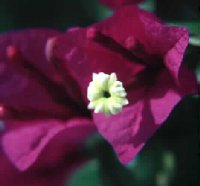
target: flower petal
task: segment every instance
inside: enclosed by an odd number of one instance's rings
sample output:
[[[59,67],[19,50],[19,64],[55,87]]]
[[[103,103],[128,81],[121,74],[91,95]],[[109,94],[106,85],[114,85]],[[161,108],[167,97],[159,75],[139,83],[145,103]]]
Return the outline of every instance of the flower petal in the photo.
[[[29,122],[27,127],[25,126],[17,129],[11,130],[5,133],[2,138],[2,142],[4,150],[7,155],[13,164],[20,170],[24,170],[31,166],[35,162],[42,151],[52,139],[62,131],[66,134],[64,141],[66,140],[66,148],[72,148],[74,145],[81,144],[83,139],[88,135],[94,130],[94,126],[90,122],[89,120],[83,119],[74,119],[67,122],[62,122],[54,120],[50,120],[36,121]],[[10,122],[10,125],[17,123],[13,121],[14,122]],[[23,122],[19,122],[23,125]],[[48,156],[52,158],[52,155]]]
[[[125,107],[120,113],[114,116],[112,116],[108,118],[106,117],[102,114],[94,114],[94,120],[100,133],[104,136],[113,147],[119,158],[122,163],[128,163],[136,154],[142,147],[144,143],[139,144],[135,144],[133,140],[134,140],[134,136],[137,134],[141,124],[142,118],[143,103],[142,101],[133,105]]]
[[[63,138],[58,137],[45,148],[40,157],[33,166],[31,166],[28,170],[24,171],[17,170],[11,163],[0,148],[0,181],[1,185],[6,186],[14,186],[12,185],[21,186],[59,186],[64,185],[69,177],[75,170],[77,168],[84,163],[87,159],[82,151],[84,150],[82,146],[67,146],[70,142],[63,141]]]
[[[57,35],[62,34],[62,32],[56,30],[50,29],[29,29],[22,31],[10,32],[5,34],[1,34],[0,38],[1,58],[3,64],[6,65],[7,61],[5,54],[5,50],[7,46],[13,45],[17,47],[21,52],[23,56],[27,58],[32,63],[40,69],[45,74],[50,78],[54,78],[53,73],[54,75],[54,70],[52,65],[47,62],[45,55],[45,45],[47,41],[47,39],[53,37]]]
[[[153,86],[147,88],[146,94],[141,94],[139,101],[131,104],[124,108],[118,115],[107,118],[105,116],[98,114],[94,114],[94,120],[97,127],[99,131],[108,141],[113,147],[119,158],[122,163],[127,163],[131,161],[137,154],[150,138],[163,123],[165,121],[176,105],[185,95],[191,94],[197,92],[197,84],[194,75],[188,70],[184,66],[181,68],[179,80],[182,84],[178,87],[173,78],[169,76],[169,71],[165,70],[161,71],[155,81]],[[134,99],[134,95],[132,95],[132,99]],[[138,96],[136,93],[135,95],[137,98]]]
[[[148,95],[145,99],[149,101],[150,106],[152,115],[154,119],[154,123],[157,125],[161,125],[167,118],[173,109],[176,105],[184,96],[197,93],[197,82],[195,77],[193,73],[189,70],[184,67],[186,66],[182,66],[180,70],[179,76],[178,79],[180,83],[181,84],[177,85],[173,78],[169,76],[169,72],[165,71],[162,72],[158,77],[154,85],[150,90],[149,89]]]
[[[181,63],[183,59],[184,53],[189,41],[189,34],[187,30],[183,28],[177,27],[171,27],[169,30],[168,38],[169,37],[171,38],[176,37],[177,39],[176,43],[175,41],[172,48],[166,53],[164,58],[164,62],[166,66],[169,70],[172,75],[176,81],[178,81],[179,71],[181,64]]]
[[[50,115],[54,115],[56,117],[62,117],[65,112],[65,116],[71,112],[69,108],[63,108],[62,106],[58,105],[54,98],[52,98],[53,90],[52,86],[49,83],[56,81],[55,76],[55,70],[51,64],[46,61],[45,56],[45,45],[48,38],[60,34],[60,32],[52,30],[38,29],[39,30],[28,30],[4,34],[0,36],[0,98],[0,104],[5,106],[9,113],[9,117],[13,118],[12,117],[14,111],[14,115],[23,115],[20,113],[28,113],[21,116],[29,115],[30,119],[34,115],[44,115],[44,117],[50,117]],[[44,86],[45,83],[37,82],[38,74],[32,74],[28,70],[26,74],[21,69],[20,62],[10,61],[6,53],[6,49],[10,46],[13,46],[20,51],[22,57],[41,72],[42,76],[47,78],[45,79],[46,85]],[[51,88],[50,92],[46,88]],[[57,92],[60,90],[56,90]]]
[[[130,47],[130,39],[133,45],[131,48],[136,55],[140,56],[145,59],[145,64],[163,63],[167,67],[174,77],[178,78],[178,70],[180,67],[185,50],[188,44],[188,32],[185,28],[179,27],[168,26],[164,25],[161,21],[152,14],[145,11],[139,9],[133,6],[127,6],[117,10],[113,16],[103,21],[96,24],[96,28],[101,31],[105,34],[112,37],[118,42],[125,46],[126,45]],[[128,45],[127,45],[127,41],[129,41]]]
[[[128,82],[132,80],[132,76],[127,76],[127,74],[134,74],[141,70],[144,67],[141,65],[137,65],[129,63],[125,58],[116,52],[109,50],[103,46],[102,46],[97,43],[92,41],[88,38],[86,36],[87,29],[76,29],[74,32],[70,31],[65,34],[61,36],[56,37],[53,50],[53,56],[59,60],[63,65],[66,70],[70,72],[71,76],[78,82],[80,86],[82,91],[81,91],[87,101],[87,95],[86,97],[87,89],[89,83],[92,79],[92,74],[102,72],[109,74],[116,73],[119,80],[124,82]],[[124,70],[121,70],[122,65]]]

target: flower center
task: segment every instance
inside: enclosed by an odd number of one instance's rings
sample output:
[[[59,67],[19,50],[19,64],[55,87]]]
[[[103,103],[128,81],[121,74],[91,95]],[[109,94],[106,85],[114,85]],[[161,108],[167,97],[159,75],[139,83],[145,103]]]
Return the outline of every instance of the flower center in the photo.
[[[111,95],[108,91],[104,91],[103,93],[103,97],[107,98],[111,97]]]
[[[95,114],[96,113],[103,113],[107,116],[113,115],[119,113],[122,109],[123,106],[128,104],[128,100],[126,98],[126,93],[124,88],[123,87],[122,82],[118,81],[115,73],[107,74],[101,72],[97,74],[95,72],[93,75],[93,79],[90,83],[87,90],[87,95],[88,99],[90,102],[88,106],[89,109],[94,109]]]

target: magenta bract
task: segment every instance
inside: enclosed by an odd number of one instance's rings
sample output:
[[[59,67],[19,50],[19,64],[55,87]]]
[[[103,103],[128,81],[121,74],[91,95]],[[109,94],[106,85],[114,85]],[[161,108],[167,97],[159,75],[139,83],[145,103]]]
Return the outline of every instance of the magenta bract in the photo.
[[[87,28],[73,29],[64,34],[59,36],[54,39],[54,44],[51,51],[52,56],[62,62],[63,68],[70,72],[70,73],[79,84],[85,100],[87,100],[86,95],[88,85],[92,77],[92,73],[104,72],[108,74],[115,72],[118,78],[124,85],[128,95],[127,96],[130,104],[124,108],[122,112],[114,116],[108,118],[101,114],[93,114],[94,123],[102,135],[113,147],[122,163],[127,163],[135,157],[135,156],[153,134],[163,123],[167,118],[174,107],[184,96],[197,92],[197,86],[195,78],[191,71],[186,69],[184,65],[181,65],[185,50],[188,44],[188,32],[185,28],[166,26],[150,13],[139,9],[133,6],[125,6],[115,11],[113,16]]]
[[[55,137],[48,145],[43,151],[35,163],[28,170],[24,171],[20,171],[14,167],[11,163],[7,158],[1,148],[0,153],[0,164],[1,162],[0,171],[0,181],[1,185],[6,186],[14,186],[12,185],[19,186],[59,186],[64,185],[68,182],[69,178],[77,168],[85,162],[88,158],[82,153],[83,151],[82,147],[74,148],[66,138],[66,134],[62,133],[65,135],[60,135]],[[26,139],[23,139],[23,141],[27,141],[27,135],[25,135]],[[69,131],[68,135],[71,133]],[[20,151],[20,149],[17,150]]]
[[[56,68],[54,64],[49,63],[45,55],[45,47],[48,39],[61,33],[57,31],[39,29],[37,30],[29,30],[10,33],[0,36],[0,102],[1,112],[0,119],[2,119],[5,125],[5,130],[2,134],[2,145],[5,152],[11,161],[18,169],[23,170],[27,169],[37,160],[39,156],[48,145],[55,137],[64,136],[63,140],[66,146],[63,149],[63,153],[70,152],[80,148],[83,145],[84,139],[94,131],[94,126],[91,120],[90,113],[84,105],[79,93],[74,93],[70,90],[79,90],[76,84],[73,80],[66,72],[64,74]],[[57,150],[55,150],[49,157],[56,155]]]
[[[61,135],[67,136],[63,140],[70,143],[65,148],[76,149],[81,145],[84,139],[94,131],[96,126],[100,133],[113,147],[122,163],[127,163],[133,159],[146,142],[167,118],[174,107],[183,97],[197,91],[196,81],[191,71],[181,65],[184,53],[188,43],[188,31],[183,28],[166,26],[151,14],[132,6],[125,6],[115,11],[113,16],[87,28],[75,28],[63,33],[40,30],[24,31],[1,36],[0,41],[0,66],[0,77],[1,85],[0,100],[3,110],[1,117],[7,126],[7,130],[2,138],[4,150],[10,159],[19,169],[24,170],[36,162],[43,149],[48,147],[49,141],[53,141],[54,137]],[[91,115],[87,108],[88,103],[87,96],[87,87],[92,78],[92,73],[99,72],[110,73],[115,72],[118,78],[123,84],[126,90],[129,103],[119,114],[108,118],[101,114],[95,114]]]

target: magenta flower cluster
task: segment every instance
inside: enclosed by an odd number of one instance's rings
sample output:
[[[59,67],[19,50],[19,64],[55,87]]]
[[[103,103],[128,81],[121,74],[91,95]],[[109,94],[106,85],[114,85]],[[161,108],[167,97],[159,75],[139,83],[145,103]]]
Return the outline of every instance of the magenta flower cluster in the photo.
[[[15,183],[21,186],[30,184],[28,180],[35,180],[31,185],[57,185],[61,185],[65,176],[70,175],[71,171],[87,159],[81,152],[85,139],[93,133],[98,131],[112,146],[121,162],[126,163],[131,161],[155,132],[164,122],[178,102],[185,96],[197,92],[195,75],[182,64],[185,50],[188,44],[188,31],[184,28],[167,26],[153,15],[132,5],[135,1],[127,0],[100,0],[106,5],[116,9],[112,16],[102,21],[84,28],[73,28],[63,32],[47,29],[34,29],[8,33],[0,36],[0,118],[6,127],[1,136],[2,149],[0,153],[0,185],[9,186]],[[87,89],[93,73],[99,72],[110,74],[114,72],[123,84],[126,91],[129,104],[123,108],[121,112],[108,118],[103,114],[96,114],[88,109]],[[49,174],[45,173],[44,167],[48,168]],[[26,172],[18,172],[13,165],[18,169]]]

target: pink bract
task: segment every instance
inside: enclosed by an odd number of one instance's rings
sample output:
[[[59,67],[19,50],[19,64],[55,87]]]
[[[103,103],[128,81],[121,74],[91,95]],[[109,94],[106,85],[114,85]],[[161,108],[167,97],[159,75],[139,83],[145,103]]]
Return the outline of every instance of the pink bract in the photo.
[[[48,39],[60,34],[61,32],[45,29],[35,29],[8,33],[0,36],[0,108],[1,106],[0,119],[4,121],[5,129],[1,135],[1,140],[4,151],[13,164],[20,170],[25,170],[35,163],[44,149],[48,148],[50,142],[61,136],[65,145],[59,153],[67,154],[77,150],[83,146],[84,141],[95,129],[91,119],[90,113],[84,105],[84,102],[79,92],[71,92],[74,90],[78,91],[78,85],[67,72],[62,73],[56,65],[48,62],[45,53],[45,47]],[[57,156],[57,148],[46,157]]]
[[[135,157],[148,140],[163,123],[167,118],[177,103],[185,96],[197,92],[197,85],[195,77],[182,63],[181,65],[185,50],[188,44],[188,32],[185,28],[166,26],[152,14],[132,6],[125,6],[115,11],[113,16],[87,28],[73,29],[64,34],[57,37],[51,42],[51,50],[49,50],[51,57],[58,60],[63,64],[63,68],[70,73],[79,84],[85,100],[87,100],[86,94],[88,85],[92,78],[92,73],[104,72],[109,74],[115,72],[124,85],[128,95],[129,105],[124,108],[122,112],[114,116],[106,117],[102,114],[93,114],[94,122],[100,133],[113,147],[122,163],[127,163]]]
[[[66,137],[64,133],[64,135],[57,136],[45,147],[43,151],[37,160],[29,169],[25,171],[21,171],[15,168],[7,158],[0,148],[0,184],[3,186],[62,186],[68,183],[69,178],[78,167],[80,166],[88,159],[86,155],[85,156],[81,147],[75,149],[75,148],[70,149],[69,141],[66,141]],[[22,140],[25,141],[26,139]]]
[[[127,163],[133,159],[156,130],[162,125],[178,102],[185,96],[197,92],[196,81],[191,71],[181,65],[184,53],[188,43],[188,31],[183,28],[166,26],[151,14],[132,6],[125,6],[115,11],[113,16],[86,28],[71,29],[65,33],[47,30],[30,30],[7,34],[0,37],[0,83],[0,89],[1,117],[7,127],[2,139],[4,151],[15,166],[22,170],[26,169],[36,162],[39,156],[48,145],[56,136],[65,135],[66,149],[76,149],[80,147],[85,138],[97,128],[100,133],[113,147],[122,163]],[[116,73],[119,80],[123,82],[128,95],[129,104],[117,116],[106,117],[102,114],[91,114],[87,108],[88,102],[86,94],[88,85],[94,72]]]

